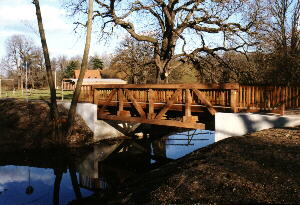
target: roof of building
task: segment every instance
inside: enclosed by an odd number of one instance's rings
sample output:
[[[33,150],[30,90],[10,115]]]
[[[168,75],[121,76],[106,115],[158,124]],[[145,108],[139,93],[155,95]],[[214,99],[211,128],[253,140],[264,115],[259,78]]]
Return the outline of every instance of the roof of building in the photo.
[[[101,79],[101,74],[100,70],[86,70],[85,74],[84,79]],[[78,79],[79,78],[80,70],[75,70],[74,73],[75,77],[74,75],[75,79]]]
[[[83,80],[83,85],[89,85],[106,84],[127,84],[127,81],[120,79],[98,79],[86,78],[84,79]],[[70,80],[76,83],[77,83],[77,79],[68,79]]]

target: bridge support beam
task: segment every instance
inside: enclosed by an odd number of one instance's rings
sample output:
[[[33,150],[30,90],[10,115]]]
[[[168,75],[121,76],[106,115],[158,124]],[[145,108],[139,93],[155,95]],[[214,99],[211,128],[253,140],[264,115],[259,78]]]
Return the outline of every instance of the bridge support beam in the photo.
[[[167,126],[172,126],[185,128],[198,129],[205,129],[205,124],[199,123],[191,123],[178,121],[172,120],[160,120],[154,119],[148,120],[150,119],[144,119],[137,117],[126,117],[107,115],[101,115],[100,117],[101,119],[112,120],[117,120],[127,122],[133,122],[140,123],[151,124]]]

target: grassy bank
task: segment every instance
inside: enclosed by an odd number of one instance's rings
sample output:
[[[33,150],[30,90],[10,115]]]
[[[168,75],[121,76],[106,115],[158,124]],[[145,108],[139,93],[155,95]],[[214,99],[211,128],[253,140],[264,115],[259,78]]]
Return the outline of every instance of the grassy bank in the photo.
[[[50,90],[48,89],[31,89],[26,93],[25,89],[23,92],[21,90],[11,91],[2,91],[1,98],[16,98],[20,99],[39,100],[46,100],[50,99]],[[66,100],[70,100],[72,99],[73,91],[63,91],[63,99]],[[56,89],[57,95],[57,99],[60,100],[62,99],[62,92],[59,88],[57,91]]]

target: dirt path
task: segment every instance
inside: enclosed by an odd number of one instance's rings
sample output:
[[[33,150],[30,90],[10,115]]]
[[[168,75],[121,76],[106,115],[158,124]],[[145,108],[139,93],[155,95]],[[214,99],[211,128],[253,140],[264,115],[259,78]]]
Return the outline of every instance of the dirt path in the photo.
[[[141,178],[134,181],[121,188],[117,194],[104,199],[99,196],[95,195],[87,200],[84,204],[92,204],[99,201],[109,204],[217,204],[255,204],[259,203],[294,204],[300,204],[300,127],[296,128],[282,128],[265,130],[241,137],[232,137],[204,148],[198,150],[184,157],[150,172],[146,174]]]

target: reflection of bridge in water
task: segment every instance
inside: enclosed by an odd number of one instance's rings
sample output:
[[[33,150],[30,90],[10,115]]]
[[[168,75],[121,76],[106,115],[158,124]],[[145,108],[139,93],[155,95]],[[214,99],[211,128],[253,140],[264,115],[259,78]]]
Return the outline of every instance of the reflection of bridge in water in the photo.
[[[128,180],[136,177],[150,170],[158,167],[165,163],[169,162],[194,150],[211,143],[214,141],[213,136],[213,132],[207,131],[194,130],[181,133],[179,133],[153,140],[153,138],[140,140],[126,140],[113,145],[109,144],[100,144],[95,146],[94,152],[89,155],[79,166],[79,183],[81,187],[91,190],[105,190],[114,189]],[[182,155],[171,155],[174,150]],[[179,146],[185,147],[185,150],[180,152]],[[199,144],[196,147],[195,144]],[[191,147],[188,150],[187,147]]]

